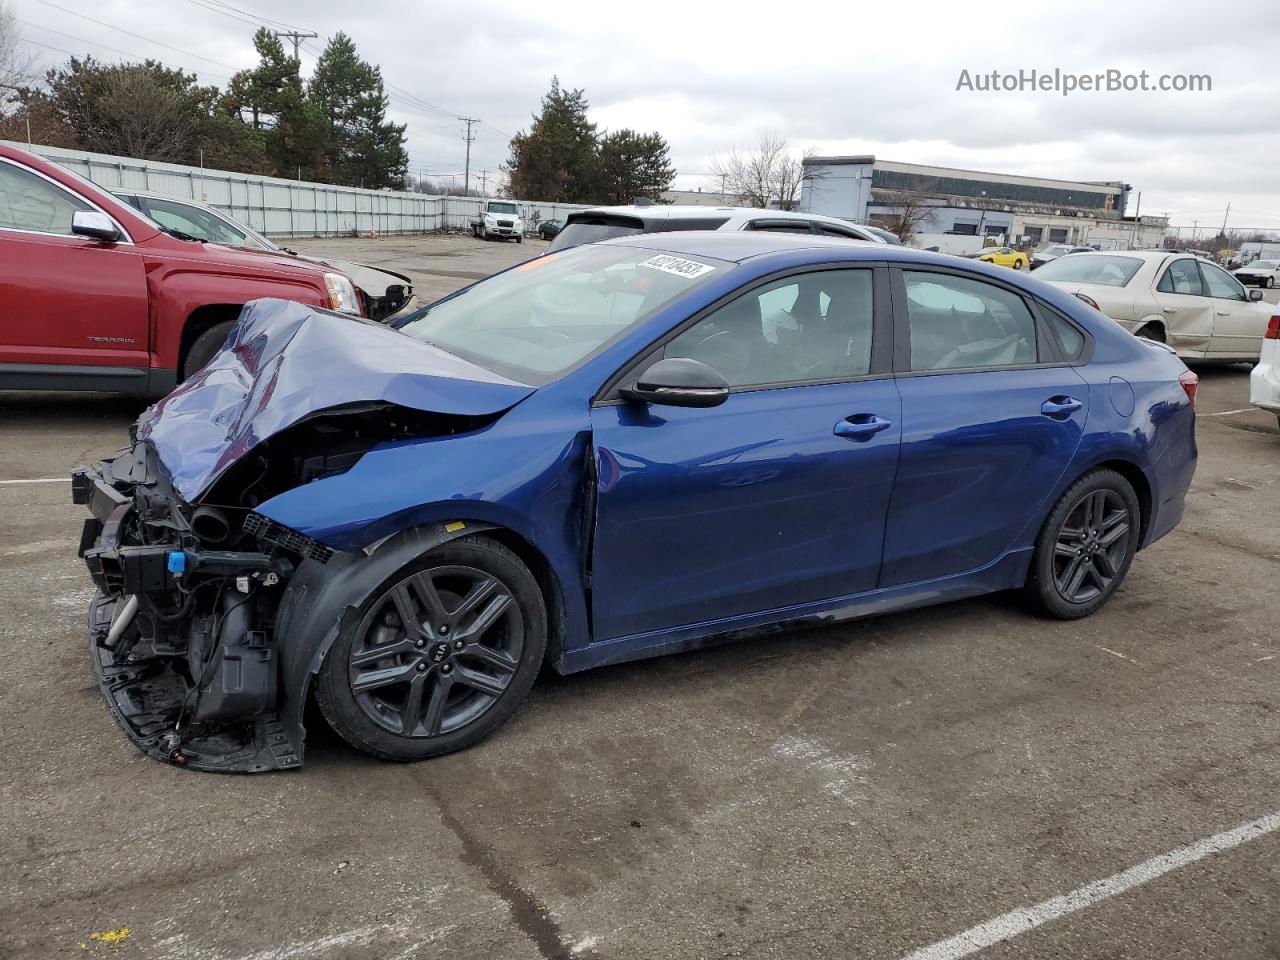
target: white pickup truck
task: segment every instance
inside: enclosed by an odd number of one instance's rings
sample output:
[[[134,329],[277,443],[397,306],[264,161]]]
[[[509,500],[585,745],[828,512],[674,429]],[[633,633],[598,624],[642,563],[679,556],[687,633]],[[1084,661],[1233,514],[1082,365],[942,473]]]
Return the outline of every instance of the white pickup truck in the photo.
[[[519,244],[523,237],[523,226],[515,202],[493,200],[486,203],[479,216],[470,222],[474,237],[481,239],[487,239],[494,237],[509,239],[514,238]]]

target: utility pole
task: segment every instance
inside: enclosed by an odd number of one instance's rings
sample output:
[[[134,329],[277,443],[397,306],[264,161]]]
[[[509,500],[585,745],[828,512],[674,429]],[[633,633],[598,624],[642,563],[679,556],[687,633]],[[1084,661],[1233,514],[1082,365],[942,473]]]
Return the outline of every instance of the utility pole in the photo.
[[[481,122],[478,118],[459,117],[458,119],[467,124],[467,131],[464,139],[466,146],[466,157],[464,171],[464,187],[463,196],[468,195],[469,187],[469,164],[471,143],[475,139],[471,132],[473,124]]]
[[[292,31],[273,31],[276,38],[288,39],[292,41],[294,49],[294,59],[300,61],[300,44],[304,39],[313,38],[318,38],[318,34],[314,32]]]
[[[1226,238],[1226,227],[1231,204],[1230,201],[1227,205],[1226,210],[1224,214],[1224,218],[1221,233],[1224,239]]]
[[[487,197],[487,170],[482,170],[480,175],[481,183],[481,189],[482,195]]]

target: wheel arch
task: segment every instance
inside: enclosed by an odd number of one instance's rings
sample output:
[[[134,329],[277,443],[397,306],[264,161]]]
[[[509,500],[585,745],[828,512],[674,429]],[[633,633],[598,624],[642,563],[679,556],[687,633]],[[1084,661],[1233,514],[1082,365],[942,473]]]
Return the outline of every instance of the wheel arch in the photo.
[[[243,303],[213,303],[199,306],[190,313],[184,322],[180,339],[176,369],[180,372],[184,369],[187,357],[191,347],[201,334],[221,323],[237,321],[243,307]]]
[[[1133,488],[1138,499],[1140,512],[1139,549],[1145,544],[1150,527],[1153,512],[1152,487],[1149,479],[1141,467],[1132,460],[1112,455],[1092,463],[1088,466],[1072,475],[1062,489],[1067,490],[1083,476],[1101,469],[1110,469],[1124,477]]]
[[[1149,327],[1154,327],[1158,328],[1161,334],[1163,342],[1167,343],[1168,339],[1168,329],[1163,317],[1159,315],[1148,315],[1141,318],[1137,321],[1133,332],[1135,336],[1141,335],[1142,331]]]

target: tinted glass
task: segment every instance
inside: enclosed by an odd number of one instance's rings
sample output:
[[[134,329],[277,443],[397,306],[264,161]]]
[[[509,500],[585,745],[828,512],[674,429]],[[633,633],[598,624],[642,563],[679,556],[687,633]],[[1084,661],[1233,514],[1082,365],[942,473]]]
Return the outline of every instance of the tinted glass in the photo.
[[[705,257],[684,257],[636,247],[587,245],[562,253],[543,256],[480,282],[431,307],[400,328],[402,332],[512,378],[534,384],[547,382],[594,353],[604,344],[676,298],[686,295],[731,265]]]
[[[1132,257],[1101,255],[1074,255],[1060,257],[1050,261],[1037,269],[1035,275],[1036,279],[1069,282],[1089,283],[1119,287],[1125,286],[1142,265],[1143,261]]]
[[[911,370],[922,371],[1036,363],[1037,356],[1034,320],[1021,297],[1009,291],[981,281],[941,274],[904,271],[911,345]]]
[[[1200,270],[1208,295],[1215,298],[1238,300],[1246,300],[1247,297],[1240,283],[1216,265],[1201,262]]]
[[[1203,294],[1203,288],[1196,262],[1191,258],[1173,261],[1166,270],[1157,286],[1159,292],[1193,295],[1199,296]]]
[[[550,243],[547,251],[552,252],[574,246],[596,242],[614,237],[641,233],[643,226],[639,220],[626,223],[583,223],[569,222]]]
[[[731,386],[751,386],[851,378],[869,373],[873,318],[872,271],[851,269],[807,273],[768,284],[732,301],[671,341],[665,349],[665,357],[689,357],[708,364],[725,376]]]
[[[812,233],[809,223],[805,221],[760,221],[751,223],[748,228],[757,231],[782,232],[787,233],[808,234]]]
[[[92,210],[90,206],[66,191],[31,172],[5,162],[0,162],[0,229],[4,228],[64,235],[70,235],[74,212]]]
[[[162,199],[146,198],[146,203],[154,220],[166,227],[180,231],[205,241],[232,246],[254,246],[243,231],[234,228],[218,217],[198,207]]]
[[[1084,335],[1062,316],[1041,304],[1040,311],[1052,335],[1056,341],[1061,355],[1068,360],[1078,359],[1082,353],[1086,341]]]

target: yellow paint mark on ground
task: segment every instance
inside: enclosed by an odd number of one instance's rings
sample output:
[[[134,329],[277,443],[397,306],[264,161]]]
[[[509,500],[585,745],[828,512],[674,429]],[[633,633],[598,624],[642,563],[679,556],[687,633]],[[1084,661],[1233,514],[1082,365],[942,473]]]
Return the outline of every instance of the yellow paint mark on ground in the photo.
[[[118,945],[128,939],[130,932],[130,928],[124,927],[100,932],[91,933],[89,940],[105,943],[112,945]],[[81,947],[86,947],[82,943]]]

